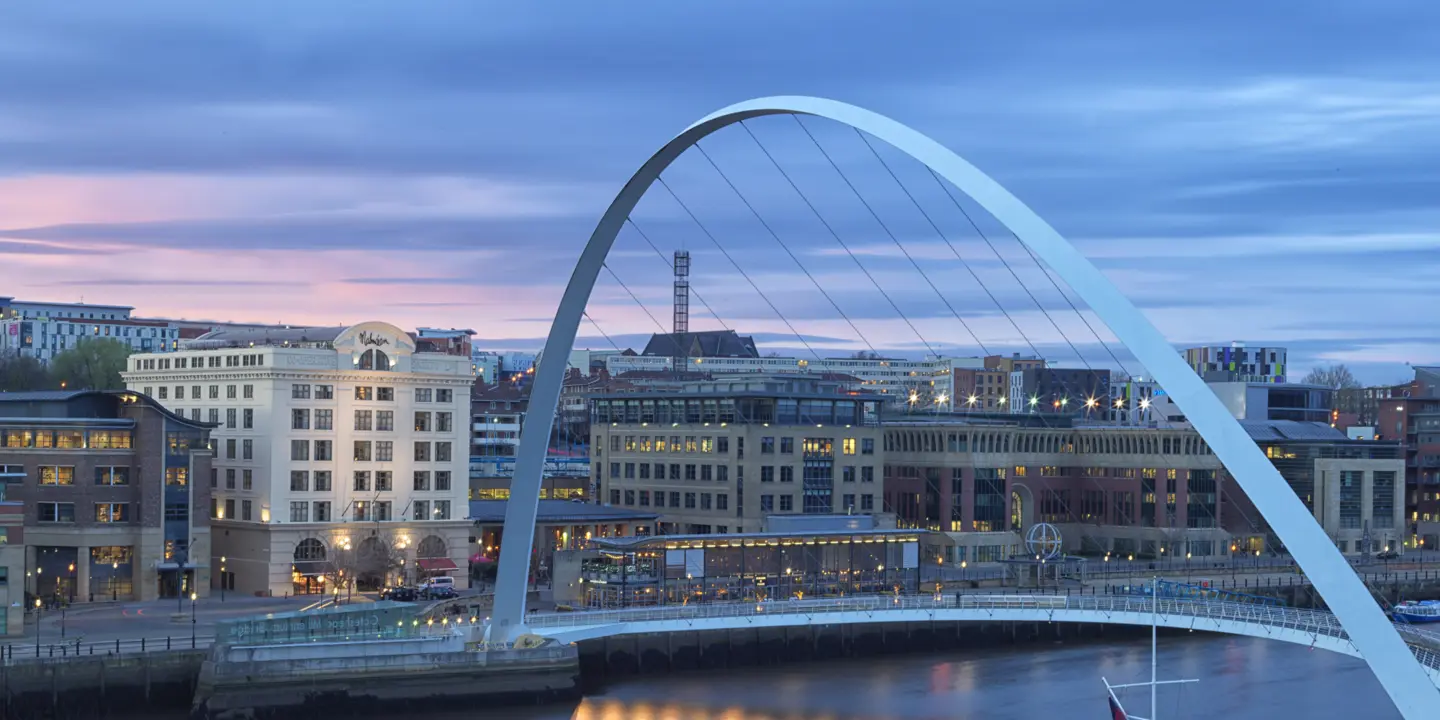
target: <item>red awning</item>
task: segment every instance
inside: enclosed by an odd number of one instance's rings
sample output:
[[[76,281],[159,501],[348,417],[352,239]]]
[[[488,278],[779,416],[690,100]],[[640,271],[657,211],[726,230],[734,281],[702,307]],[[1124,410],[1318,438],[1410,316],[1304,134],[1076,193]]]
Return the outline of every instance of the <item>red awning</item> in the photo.
[[[458,570],[456,563],[448,558],[419,558],[415,561],[421,569],[427,571],[451,571]]]

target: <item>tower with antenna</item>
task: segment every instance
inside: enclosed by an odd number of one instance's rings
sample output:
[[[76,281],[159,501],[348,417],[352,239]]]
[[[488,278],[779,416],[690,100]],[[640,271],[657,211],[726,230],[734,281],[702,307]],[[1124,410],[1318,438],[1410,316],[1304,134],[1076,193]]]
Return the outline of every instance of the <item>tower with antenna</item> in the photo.
[[[672,333],[675,343],[675,354],[672,365],[674,371],[678,373],[687,369],[688,359],[685,348],[689,326],[689,291],[690,253],[685,250],[676,250],[674,254],[673,268],[674,272]]]

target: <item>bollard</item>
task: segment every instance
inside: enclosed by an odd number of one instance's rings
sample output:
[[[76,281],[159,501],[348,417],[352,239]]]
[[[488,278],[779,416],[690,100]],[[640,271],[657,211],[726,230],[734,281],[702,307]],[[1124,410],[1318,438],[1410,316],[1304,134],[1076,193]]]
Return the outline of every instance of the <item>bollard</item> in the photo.
[[[115,642],[116,647],[115,648],[115,652],[118,656],[121,652],[120,645],[120,640],[117,638]]]

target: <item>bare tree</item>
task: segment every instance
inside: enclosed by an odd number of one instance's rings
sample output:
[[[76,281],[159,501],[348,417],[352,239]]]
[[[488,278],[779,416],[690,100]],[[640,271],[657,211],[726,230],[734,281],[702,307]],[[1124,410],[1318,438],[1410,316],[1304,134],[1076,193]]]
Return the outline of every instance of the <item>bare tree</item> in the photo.
[[[1304,378],[1302,382],[1306,384],[1320,385],[1334,389],[1348,389],[1360,387],[1360,383],[1356,380],[1349,368],[1343,364],[1335,364],[1333,365],[1313,368]]]
[[[876,360],[882,359],[882,356],[877,352],[869,350],[861,350],[854,353],[850,356],[853,359]]]

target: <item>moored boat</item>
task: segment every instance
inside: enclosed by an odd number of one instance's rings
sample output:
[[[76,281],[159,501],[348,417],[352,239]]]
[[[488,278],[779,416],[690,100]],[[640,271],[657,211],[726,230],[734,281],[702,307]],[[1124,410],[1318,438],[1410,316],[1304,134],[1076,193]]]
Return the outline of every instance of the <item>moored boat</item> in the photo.
[[[1427,600],[1425,601],[1406,601],[1393,606],[1390,613],[1393,620],[1411,623],[1425,623],[1440,622],[1440,601]]]

